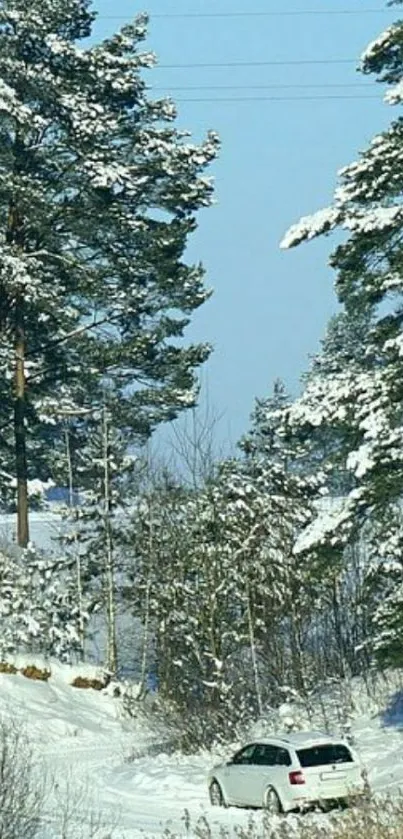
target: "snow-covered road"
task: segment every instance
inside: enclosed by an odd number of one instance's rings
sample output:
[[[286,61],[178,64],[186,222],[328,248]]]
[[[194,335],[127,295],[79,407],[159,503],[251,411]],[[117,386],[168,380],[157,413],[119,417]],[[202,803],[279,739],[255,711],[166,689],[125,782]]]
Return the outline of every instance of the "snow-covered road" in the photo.
[[[160,754],[156,756],[133,759],[133,754],[144,752],[155,740],[156,735],[144,725],[123,718],[119,699],[91,690],[77,690],[70,686],[71,672],[59,665],[48,683],[33,682],[20,675],[0,675],[0,713],[3,717],[14,716],[25,725],[54,783],[54,790],[46,805],[46,817],[49,823],[48,837],[52,836],[52,825],[60,810],[69,802],[69,820],[78,826],[74,836],[85,836],[85,825],[95,816],[100,817],[105,826],[103,837],[115,826],[117,836],[127,839],[137,839],[140,835],[159,837],[168,828],[175,834],[188,835],[186,820],[190,818],[192,825],[205,816],[211,826],[230,830],[237,825],[247,826],[251,818],[258,822],[263,818],[261,813],[238,809],[218,810],[211,807],[207,798],[206,775],[215,758],[209,754],[190,756]],[[384,726],[378,715],[361,713],[354,722],[353,731],[358,749],[367,768],[373,790],[381,792],[403,789],[403,732],[400,728],[400,712],[398,704],[396,718],[389,719],[390,725]],[[299,816],[289,816],[286,820],[297,825]],[[320,820],[326,816],[303,816]]]

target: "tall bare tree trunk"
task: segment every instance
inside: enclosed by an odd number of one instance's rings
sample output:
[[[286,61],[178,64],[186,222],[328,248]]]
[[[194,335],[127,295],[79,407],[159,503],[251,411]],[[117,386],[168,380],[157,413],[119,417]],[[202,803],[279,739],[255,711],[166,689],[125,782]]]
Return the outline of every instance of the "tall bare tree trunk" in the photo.
[[[112,674],[116,674],[118,665],[117,656],[116,619],[115,588],[114,558],[113,547],[113,539],[111,518],[112,514],[112,502],[110,480],[110,455],[109,424],[106,406],[103,408],[103,416],[104,482],[104,498],[105,532],[106,541],[105,548],[105,570],[106,586],[107,608],[107,665],[109,670]]]
[[[25,366],[26,343],[23,304],[23,298],[18,295],[15,305],[15,389],[14,422],[17,492],[17,541],[19,546],[26,548],[29,542],[28,491],[25,418],[26,410],[26,389]]]
[[[142,641],[141,670],[139,695],[142,696],[146,693],[149,650],[150,614],[151,582],[154,554],[153,510],[150,496],[148,500],[149,512],[149,537],[147,567],[147,580],[145,596],[144,611],[143,636]]]
[[[149,643],[150,617],[150,605],[151,587],[150,570],[147,582],[145,596],[144,617],[141,662],[141,670],[139,694],[141,697],[145,694],[147,686],[148,665],[149,651],[148,653]]]
[[[251,590],[249,580],[247,583],[247,614],[249,641],[251,654],[253,675],[256,698],[259,715],[262,716],[263,712],[263,707],[261,686],[259,673],[254,626],[251,597]]]
[[[340,588],[340,580],[337,574],[333,577],[332,584],[332,604],[334,627],[334,636],[336,643],[336,653],[342,678],[346,678],[348,673],[346,649],[343,628],[342,608]]]
[[[77,537],[76,522],[74,525],[74,554],[76,573],[76,582],[78,606],[78,629],[81,653],[81,658],[84,659],[85,633],[85,627],[83,601],[82,563]],[[74,509],[75,505],[74,498],[74,482],[73,467],[71,451],[71,441],[70,432],[67,422],[65,428],[65,438],[68,475],[69,504],[70,512]]]

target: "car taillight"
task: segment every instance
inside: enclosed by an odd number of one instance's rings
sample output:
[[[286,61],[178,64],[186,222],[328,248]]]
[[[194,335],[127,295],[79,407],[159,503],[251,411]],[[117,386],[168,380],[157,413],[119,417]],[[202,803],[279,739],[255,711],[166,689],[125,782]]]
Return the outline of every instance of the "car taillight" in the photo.
[[[293,771],[289,773],[289,781],[291,785],[301,785],[305,784],[305,779],[304,775],[302,771],[298,770],[299,771]]]

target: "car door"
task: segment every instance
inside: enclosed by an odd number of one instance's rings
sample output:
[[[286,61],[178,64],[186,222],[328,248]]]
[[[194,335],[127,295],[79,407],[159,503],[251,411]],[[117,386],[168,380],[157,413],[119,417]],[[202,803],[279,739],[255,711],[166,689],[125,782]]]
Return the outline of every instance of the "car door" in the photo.
[[[231,803],[248,806],[251,803],[250,796],[253,791],[253,757],[255,749],[255,744],[249,744],[234,755],[225,768],[223,775],[224,775],[227,797]]]
[[[273,772],[276,760],[276,747],[268,744],[257,743],[253,755],[253,762],[251,774],[254,778],[250,780],[250,802],[252,806],[262,806],[263,800],[264,792],[268,785],[273,782]]]
[[[284,785],[284,778],[287,771],[286,768],[291,762],[290,756],[287,750],[275,745],[261,743],[256,745],[253,755],[253,780],[251,798],[251,804],[255,806],[262,806],[267,788],[272,785],[281,799]]]
[[[283,805],[285,803],[289,795],[290,782],[289,781],[289,768],[292,762],[291,756],[288,749],[281,747],[275,747],[275,763],[272,770],[273,774],[273,785]]]

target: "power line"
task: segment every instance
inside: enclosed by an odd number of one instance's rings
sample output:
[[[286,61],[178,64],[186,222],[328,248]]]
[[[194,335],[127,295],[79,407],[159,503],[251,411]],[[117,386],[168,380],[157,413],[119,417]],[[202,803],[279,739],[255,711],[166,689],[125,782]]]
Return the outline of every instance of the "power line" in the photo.
[[[368,8],[364,9],[316,10],[311,9],[282,11],[253,11],[225,12],[163,13],[150,13],[151,19],[190,19],[213,18],[244,18],[285,17],[308,16],[337,16],[371,14],[385,14],[391,11],[387,8]],[[96,20],[125,20],[128,19],[121,15],[99,15]]]
[[[303,84],[294,84],[290,83],[286,84],[230,85],[197,85],[169,86],[169,91],[188,91],[211,90],[269,90],[276,89],[281,90],[292,89],[300,89],[304,90],[309,89],[330,89],[351,88],[364,90],[370,88],[376,88],[377,82],[369,83],[357,83],[311,84],[307,83]],[[149,86],[147,89],[151,92],[166,92],[167,88],[155,87]]]
[[[287,60],[253,61],[212,62],[192,63],[158,64],[151,69],[182,69],[205,68],[223,68],[246,67],[281,66],[337,65],[350,64],[357,64],[357,59],[304,59],[300,60]]]
[[[187,103],[191,102],[196,103],[225,103],[232,102],[236,103],[245,102],[275,102],[298,101],[318,101],[341,100],[373,100],[382,101],[379,96],[373,95],[347,95],[339,94],[341,95],[293,96],[283,96],[231,97],[186,98],[182,99],[176,99],[176,103]]]

